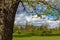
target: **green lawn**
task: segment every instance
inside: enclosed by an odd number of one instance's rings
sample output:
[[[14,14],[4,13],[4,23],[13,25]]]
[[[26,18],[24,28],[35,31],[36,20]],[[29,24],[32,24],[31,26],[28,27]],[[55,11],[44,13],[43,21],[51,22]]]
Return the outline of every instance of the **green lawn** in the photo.
[[[15,36],[14,35],[13,40],[60,40],[60,36]]]

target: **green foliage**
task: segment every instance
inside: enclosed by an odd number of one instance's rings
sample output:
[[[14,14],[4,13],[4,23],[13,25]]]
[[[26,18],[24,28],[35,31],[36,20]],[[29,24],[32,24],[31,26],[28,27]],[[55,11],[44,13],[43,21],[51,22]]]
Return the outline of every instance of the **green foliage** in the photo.
[[[56,35],[56,36],[60,35],[60,26],[59,26],[55,28],[49,28],[49,25],[45,24],[44,26],[44,24],[39,27],[31,25],[27,27],[29,27],[29,30],[26,30],[23,28],[21,26],[19,30],[18,27],[14,26],[14,33],[22,34],[26,35],[30,35],[39,36],[52,36]],[[17,31],[19,32],[16,32]]]
[[[56,11],[53,15],[52,10],[53,9],[58,9],[59,11],[59,8],[57,8],[57,5],[53,3],[51,4],[46,2],[46,0],[40,1],[42,0],[33,0],[35,1],[31,0],[21,0],[22,2],[26,2],[30,5],[28,6],[35,6],[39,4],[40,3],[44,4],[47,8],[47,11],[43,13],[45,14],[38,14],[38,17],[41,17],[41,15],[46,15],[50,14],[50,15],[58,17],[56,19],[56,20],[60,19],[58,18],[60,15],[60,13],[59,15]],[[59,2],[56,0],[54,0],[54,2]],[[43,10],[43,9],[44,8],[40,9]],[[50,0],[50,2],[51,2],[51,1]]]
[[[14,24],[13,32],[16,32],[18,29],[19,28],[15,25]]]

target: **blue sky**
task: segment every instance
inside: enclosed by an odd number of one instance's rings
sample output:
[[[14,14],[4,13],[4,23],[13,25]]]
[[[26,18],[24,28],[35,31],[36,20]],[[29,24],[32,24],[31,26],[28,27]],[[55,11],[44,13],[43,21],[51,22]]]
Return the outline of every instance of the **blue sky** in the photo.
[[[24,8],[21,3],[19,5],[16,13],[15,22],[16,25],[25,25],[26,22],[26,19],[29,22],[29,24],[32,24],[33,23],[33,25],[36,25],[38,26],[41,25],[43,23],[43,24],[48,23],[51,27],[55,27],[58,26],[58,25],[60,21],[58,20],[57,21],[51,21],[51,20],[54,20],[55,17],[49,14],[47,16],[46,15],[42,15],[43,18],[45,18],[45,19],[42,19],[40,17],[37,16],[37,14],[42,14],[42,13],[45,13],[47,10],[46,6],[42,4],[39,4],[34,7],[37,9],[35,11],[33,7],[29,6],[26,2],[24,4],[26,9],[26,11],[22,9],[24,9]],[[55,12],[58,13],[58,11],[54,9],[54,10],[52,10],[52,13],[55,13]],[[35,14],[33,16],[31,14]],[[42,9],[44,9],[42,10]],[[26,11],[28,11],[26,12]],[[31,12],[33,12],[31,13]],[[28,12],[28,13],[27,12]],[[33,17],[33,18],[32,17]],[[32,18],[32,19],[31,19]],[[49,18],[49,19],[48,19]]]

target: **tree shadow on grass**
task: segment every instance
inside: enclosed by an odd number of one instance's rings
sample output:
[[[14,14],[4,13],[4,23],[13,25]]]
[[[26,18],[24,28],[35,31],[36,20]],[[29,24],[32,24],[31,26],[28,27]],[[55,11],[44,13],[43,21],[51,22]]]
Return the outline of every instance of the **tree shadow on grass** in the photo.
[[[18,34],[20,35],[13,35],[13,37],[32,37],[32,35],[22,35]]]
[[[19,34],[17,35],[13,35],[13,37],[27,37],[38,36],[60,36],[60,34],[48,34],[42,35],[44,34],[39,35],[35,35],[25,34],[23,35]]]
[[[60,34],[44,34],[46,35],[42,34],[40,35],[43,36],[60,36]]]

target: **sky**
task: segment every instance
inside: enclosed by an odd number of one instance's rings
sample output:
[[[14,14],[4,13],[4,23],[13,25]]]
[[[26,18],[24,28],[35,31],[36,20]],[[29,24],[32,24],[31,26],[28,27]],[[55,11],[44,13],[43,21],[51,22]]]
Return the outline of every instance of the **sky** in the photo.
[[[29,24],[33,24],[34,26],[38,26],[44,24],[49,24],[50,26],[50,28],[54,28],[54,27],[58,26],[58,25],[60,22],[59,20],[55,21],[51,21],[51,20],[47,18],[49,17],[47,17],[43,15],[43,18],[45,17],[45,19],[42,19],[39,17],[37,17],[37,15],[32,16],[30,15],[31,16],[26,16],[26,14],[22,13],[24,14],[20,14],[18,15],[17,13],[15,20],[15,24],[18,25],[25,25],[26,24],[26,20],[27,20]],[[32,18],[33,17],[35,18]]]
[[[26,9],[26,11],[25,10],[23,10],[24,8],[21,3],[19,4],[18,9],[17,9],[16,16],[15,16],[15,23],[16,25],[25,25],[26,24],[26,19],[28,21],[28,23],[35,26],[39,26],[43,24],[49,24],[50,25],[50,28],[53,28],[59,25],[60,22],[59,20],[54,21],[54,20],[57,17],[51,16],[49,13],[47,16],[46,15],[42,15],[42,18],[37,16],[37,14],[41,14],[44,13],[49,10],[47,10],[46,6],[42,4],[39,4],[35,6],[35,8],[36,10],[34,10],[34,7],[29,6],[28,3],[24,2],[24,5]],[[58,11],[54,9],[51,9],[52,10],[52,13],[55,13],[55,12],[58,13]],[[31,14],[33,14],[33,16]],[[43,10],[42,9],[43,8]],[[26,12],[26,11],[28,11]],[[31,12],[33,12],[31,13]],[[33,18],[32,18],[33,17]]]

